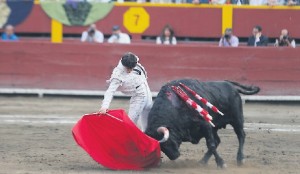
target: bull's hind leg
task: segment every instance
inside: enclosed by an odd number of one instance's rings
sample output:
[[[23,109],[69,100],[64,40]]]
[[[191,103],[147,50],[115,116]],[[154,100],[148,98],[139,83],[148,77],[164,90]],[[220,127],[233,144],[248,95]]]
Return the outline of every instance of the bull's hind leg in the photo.
[[[206,142],[208,149],[208,150],[205,154],[203,158],[202,158],[200,162],[203,164],[207,164],[209,159],[213,154],[215,157],[215,161],[216,159],[217,166],[222,168],[226,167],[226,164],[225,164],[223,159],[221,158],[217,152],[217,148],[220,143],[221,142],[216,130],[213,130],[212,132],[213,137],[206,137]]]
[[[237,165],[242,165],[244,162],[244,156],[243,151],[245,139],[244,124],[244,119],[242,103],[240,96],[232,103],[231,107],[232,106],[231,110],[233,111],[231,116],[232,120],[230,124],[232,125],[237,136],[239,142],[239,146],[237,154]]]
[[[237,164],[240,165],[244,164],[244,156],[243,151],[245,139],[246,134],[245,133],[243,127],[243,123],[239,122],[238,123],[232,124],[232,125],[237,136],[239,142],[239,146],[237,154]]]

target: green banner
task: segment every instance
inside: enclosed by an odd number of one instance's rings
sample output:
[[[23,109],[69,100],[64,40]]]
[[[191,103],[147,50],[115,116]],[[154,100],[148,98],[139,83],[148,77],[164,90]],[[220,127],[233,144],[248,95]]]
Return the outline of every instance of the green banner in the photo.
[[[62,0],[58,1],[48,0],[41,0],[40,3],[42,8],[50,18],[54,19],[66,25],[73,26],[85,26],[94,23],[99,20],[104,18],[112,9],[114,5],[113,3],[105,3],[88,1],[84,0],[80,1],[76,0]]]

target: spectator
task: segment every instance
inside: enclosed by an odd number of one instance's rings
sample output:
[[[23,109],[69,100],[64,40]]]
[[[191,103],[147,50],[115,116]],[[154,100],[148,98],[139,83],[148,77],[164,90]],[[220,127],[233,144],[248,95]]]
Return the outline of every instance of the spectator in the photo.
[[[101,31],[97,30],[96,26],[97,25],[93,24],[87,29],[88,30],[83,32],[81,38],[81,42],[88,42],[103,43],[104,39],[103,33]]]
[[[112,31],[112,36],[108,39],[108,43],[113,43],[126,44],[130,44],[131,42],[129,35],[125,33],[122,33],[119,26],[115,25],[117,26],[113,26]]]
[[[300,5],[300,0],[285,0],[285,5],[289,6]]]
[[[232,34],[232,30],[231,28],[227,28],[225,31],[225,32],[224,36],[220,39],[219,44],[220,47],[238,47],[239,43],[239,39],[235,36]]]
[[[231,2],[230,0],[231,4],[241,5],[244,4],[249,4],[249,0],[231,0]]]
[[[5,30],[1,37],[2,40],[5,41],[18,41],[19,39],[14,33],[14,27],[11,25],[6,25]]]
[[[158,36],[156,40],[156,44],[172,45],[176,45],[177,43],[177,41],[174,35],[174,31],[170,25],[166,25],[163,29],[160,36]]]
[[[268,38],[266,36],[262,35],[262,27],[260,26],[255,26],[252,31],[253,35],[249,37],[247,46],[255,46],[253,47],[260,46],[267,46],[268,44]]]
[[[209,4],[210,2],[210,0],[186,0],[186,3],[199,4]]]
[[[249,0],[249,5],[255,6],[266,5],[267,5],[267,0]]]
[[[284,3],[285,0],[267,0],[267,5],[272,6],[284,5],[285,1]]]
[[[151,3],[173,3],[173,1],[171,0],[150,0]]]
[[[295,48],[296,46],[295,40],[293,38],[289,37],[289,33],[287,29],[283,29],[281,32],[281,34],[278,40],[277,38],[276,41],[274,45],[274,46],[278,47],[279,46],[286,46],[290,47]]]
[[[217,5],[221,5],[225,4],[227,0],[210,0],[210,4]]]

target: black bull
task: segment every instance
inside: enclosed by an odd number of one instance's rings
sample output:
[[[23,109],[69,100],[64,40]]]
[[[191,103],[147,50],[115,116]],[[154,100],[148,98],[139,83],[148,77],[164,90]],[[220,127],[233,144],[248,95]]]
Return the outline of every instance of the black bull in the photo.
[[[185,79],[172,81],[162,87],[157,97],[149,114],[146,134],[158,140],[162,139],[164,135],[157,128],[163,127],[167,128],[169,132],[169,137],[165,138],[161,144],[161,150],[167,155],[169,159],[174,160],[180,156],[179,147],[182,142],[190,142],[194,144],[198,144],[201,138],[205,137],[208,150],[200,162],[206,164],[211,156],[214,155],[218,167],[224,167],[225,163],[216,150],[221,141],[217,133],[218,129],[225,128],[227,124],[232,125],[239,141],[239,146],[237,154],[237,162],[240,166],[244,161],[243,149],[245,138],[245,133],[243,129],[244,120],[242,104],[242,101],[239,93],[250,95],[258,93],[260,89],[258,87],[250,86],[245,86],[235,82],[226,81],[212,82],[201,82],[197,80]],[[199,101],[185,90],[186,93],[203,108],[208,111],[213,118],[214,128],[200,116],[199,113],[190,107],[174,93],[170,86],[179,86],[180,81],[217,107],[224,115],[224,117],[214,112]]]

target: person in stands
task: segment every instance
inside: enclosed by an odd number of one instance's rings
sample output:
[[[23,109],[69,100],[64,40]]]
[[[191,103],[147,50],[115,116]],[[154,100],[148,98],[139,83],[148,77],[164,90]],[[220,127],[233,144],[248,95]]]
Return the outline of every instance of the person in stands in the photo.
[[[174,35],[174,31],[170,25],[166,25],[163,29],[160,35],[156,39],[156,44],[172,45],[176,45],[177,43],[176,37]]]
[[[116,26],[113,26],[112,30],[112,34],[110,38],[108,39],[108,43],[113,43],[126,44],[130,44],[131,42],[129,35],[125,33],[121,32],[121,30],[119,26],[115,25]]]
[[[255,46],[253,47],[262,46],[267,46],[268,44],[268,37],[267,37],[262,34],[262,27],[258,25],[254,27],[252,31],[252,37],[251,35],[248,39],[248,41],[247,45],[250,46]]]
[[[19,39],[15,33],[14,32],[14,27],[11,25],[7,25],[6,24],[5,29],[1,36],[1,40],[4,41],[18,41]]]
[[[277,40],[276,38],[276,41],[274,45],[274,46],[279,47],[285,47],[283,46],[295,48],[296,47],[296,43],[294,39],[293,38],[289,36],[289,33],[287,29],[283,29],[282,31],[281,29],[281,34]]]

